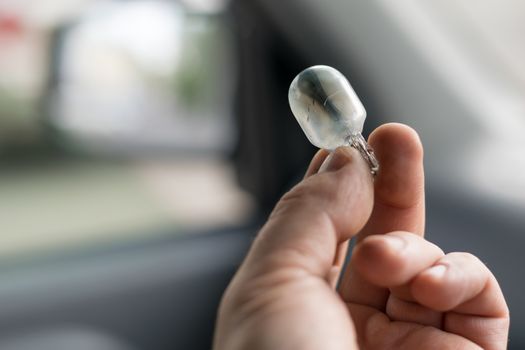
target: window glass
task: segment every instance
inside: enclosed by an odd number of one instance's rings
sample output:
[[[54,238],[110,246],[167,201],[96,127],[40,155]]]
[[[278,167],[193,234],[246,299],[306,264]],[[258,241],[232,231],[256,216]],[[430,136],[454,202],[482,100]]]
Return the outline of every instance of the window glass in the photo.
[[[170,232],[174,235],[240,224],[249,218],[253,208],[252,198],[238,187],[232,166],[228,159],[235,142],[235,130],[232,120],[232,95],[235,79],[232,47],[227,23],[222,13],[225,4],[219,1],[45,1],[5,2],[0,8],[0,210],[2,226],[0,238],[0,257],[9,257],[112,243]]]

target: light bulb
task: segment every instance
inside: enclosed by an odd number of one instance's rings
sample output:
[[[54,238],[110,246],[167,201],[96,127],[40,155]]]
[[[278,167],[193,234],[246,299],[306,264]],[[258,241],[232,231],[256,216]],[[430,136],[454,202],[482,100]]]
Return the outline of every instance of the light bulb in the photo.
[[[310,142],[317,147],[332,150],[338,147],[346,145],[352,146],[359,150],[368,162],[373,173],[377,172],[378,164],[372,151],[361,134],[366,116],[366,110],[348,81],[340,72],[331,67],[320,65],[308,68],[297,75],[291,84],[288,96],[291,109],[299,124]]]

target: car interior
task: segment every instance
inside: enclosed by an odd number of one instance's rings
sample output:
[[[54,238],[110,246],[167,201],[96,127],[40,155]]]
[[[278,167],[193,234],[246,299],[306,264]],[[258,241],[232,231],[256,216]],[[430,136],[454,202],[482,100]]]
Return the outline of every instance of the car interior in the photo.
[[[348,78],[367,110],[364,136],[385,122],[406,123],[418,131],[425,149],[427,238],[447,251],[471,251],[492,269],[502,288],[511,312],[510,350],[525,348],[525,304],[522,300],[525,284],[521,268],[524,264],[525,184],[523,180],[525,140],[525,47],[523,43],[525,4],[518,0],[463,1],[307,0],[159,0],[49,1],[24,0],[0,5],[0,130],[0,350],[54,350],[211,349],[219,299],[277,200],[300,180],[315,150],[304,136],[288,107],[288,87],[302,69],[318,63],[335,67]]]

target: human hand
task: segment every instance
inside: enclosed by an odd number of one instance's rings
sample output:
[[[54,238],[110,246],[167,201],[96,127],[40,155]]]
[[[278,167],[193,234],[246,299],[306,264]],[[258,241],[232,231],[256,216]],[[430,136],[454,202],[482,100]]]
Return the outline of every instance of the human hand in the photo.
[[[397,124],[387,124],[375,130],[369,139],[382,167],[373,183],[366,163],[353,148],[339,148],[330,157],[326,151],[318,152],[311,163],[304,180],[283,196],[255,241],[248,255],[224,295],[219,312],[214,346],[216,350],[263,349],[506,349],[509,322],[508,309],[496,279],[481,261],[468,253],[451,253],[445,255],[441,249],[423,238],[425,217],[422,148],[417,134],[407,127]],[[341,279],[338,292],[334,288],[343,263],[348,240],[357,234],[357,241],[350,263]]]

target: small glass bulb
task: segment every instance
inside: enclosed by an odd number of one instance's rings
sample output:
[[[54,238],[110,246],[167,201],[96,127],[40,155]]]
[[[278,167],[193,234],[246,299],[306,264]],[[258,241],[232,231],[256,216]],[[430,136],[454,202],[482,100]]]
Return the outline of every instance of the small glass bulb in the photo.
[[[288,96],[291,109],[294,115],[310,142],[317,147],[332,150],[338,147],[347,145],[356,148],[369,164],[371,172],[374,176],[380,167],[371,148],[361,134],[366,116],[366,110],[348,81],[340,72],[331,67],[319,65],[308,68],[300,73],[291,84]]]
[[[331,150],[348,143],[348,137],[361,133],[366,116],[366,110],[348,81],[340,72],[331,67],[319,65],[308,68],[299,74],[292,82],[289,91],[289,102],[293,113],[310,142],[317,147]]]

